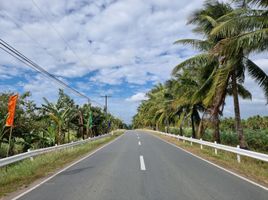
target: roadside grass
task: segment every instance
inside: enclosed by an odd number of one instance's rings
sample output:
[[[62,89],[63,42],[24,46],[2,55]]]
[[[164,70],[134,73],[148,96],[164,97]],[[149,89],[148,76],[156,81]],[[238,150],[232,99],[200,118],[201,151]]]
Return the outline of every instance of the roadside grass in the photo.
[[[62,168],[66,165],[72,162],[81,158],[87,154],[109,142],[124,133],[123,129],[118,131],[114,131],[112,136],[103,138],[84,144],[71,148],[34,157],[34,160],[27,159],[20,162],[9,165],[6,170],[5,167],[0,168],[0,198],[10,193],[26,187],[34,181],[38,179],[54,173],[56,171]]]
[[[185,141],[185,144],[183,141],[167,136],[162,135],[152,131],[148,131],[151,133],[169,142],[174,144],[179,147],[198,156],[210,161],[218,165],[238,174],[260,184],[268,187],[268,162],[261,161],[247,157],[241,155],[241,163],[238,164],[236,154],[220,150],[218,150],[217,156],[214,152],[214,148],[208,147],[203,145],[202,151],[199,144],[192,143],[192,146],[189,142]]]

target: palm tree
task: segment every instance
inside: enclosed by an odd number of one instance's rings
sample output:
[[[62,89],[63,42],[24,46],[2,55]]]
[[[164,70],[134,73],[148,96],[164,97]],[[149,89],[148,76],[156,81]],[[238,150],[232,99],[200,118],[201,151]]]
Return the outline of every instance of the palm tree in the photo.
[[[177,74],[181,69],[185,69],[193,67],[196,68],[205,68],[204,72],[209,72],[207,79],[194,96],[197,98],[203,97],[203,104],[207,107],[206,111],[210,113],[212,122],[214,126],[214,139],[218,142],[220,142],[219,121],[219,115],[222,113],[220,108],[224,103],[224,101],[226,94],[225,84],[221,85],[216,84],[216,81],[221,78],[221,80],[225,78],[226,85],[227,84],[229,77],[225,77],[221,76],[224,69],[221,68],[220,62],[220,58],[216,55],[210,52],[213,48],[221,38],[219,37],[215,37],[210,35],[211,30],[217,25],[217,19],[233,11],[229,4],[220,3],[216,1],[215,2],[207,1],[204,6],[204,9],[199,10],[194,13],[188,23],[196,25],[194,31],[205,36],[207,38],[204,40],[190,39],[185,39],[176,41],[175,44],[188,44],[201,51],[200,54],[190,58],[181,63],[175,67],[173,71],[173,75]],[[207,94],[205,99],[204,94]],[[214,85],[211,83],[214,82]]]
[[[193,70],[184,70],[182,74],[177,74],[177,76],[174,82],[173,83],[173,91],[171,90],[173,94],[173,99],[174,99],[172,103],[173,106],[176,110],[175,114],[179,114],[180,118],[177,124],[177,125],[181,127],[181,123],[184,123],[185,120],[190,119],[192,130],[192,137],[195,138],[197,137],[196,130],[195,126],[199,126],[200,122],[200,118],[199,111],[204,111],[204,108],[200,99],[196,99],[192,98],[195,93],[196,93],[197,89],[199,86],[199,81],[197,77],[195,75]]]
[[[201,50],[210,52],[207,54],[201,54],[185,61],[175,68],[175,72],[182,67],[185,67],[193,65],[208,65],[211,60],[210,58],[217,58],[218,64],[214,65],[215,69],[212,73],[211,79],[213,79],[212,83],[206,97],[203,101],[210,111],[214,125],[214,135],[219,135],[219,119],[218,115],[222,112],[225,98],[230,81],[232,85],[232,93],[233,97],[237,131],[239,138],[241,148],[246,148],[247,146],[244,137],[243,130],[241,124],[238,95],[239,94],[238,87],[241,89],[241,84],[243,84],[245,75],[244,72],[246,67],[256,80],[257,79],[261,87],[266,88],[268,87],[267,80],[265,73],[246,56],[244,49],[239,49],[236,47],[231,47],[237,51],[230,53],[229,49],[224,47],[228,44],[228,48],[230,39],[225,37],[227,35],[217,34],[212,34],[213,30],[217,29],[223,22],[221,21],[233,17],[234,12],[228,4],[223,4],[216,2],[212,3],[208,2],[203,10],[196,12],[190,22],[198,25],[195,31],[203,33],[207,36],[207,40],[202,41],[198,40],[192,40],[190,39],[177,41],[176,43],[190,44]],[[235,36],[241,32],[236,30],[235,32]],[[210,79],[204,84],[211,83]],[[202,89],[207,87],[202,87],[200,91],[205,91]],[[233,46],[236,43],[232,42]],[[201,95],[201,92],[197,93]]]
[[[268,77],[264,71],[252,61],[248,57],[249,54],[254,51],[262,51],[268,47],[268,18],[267,11],[259,10],[251,10],[246,1],[242,1],[242,7],[230,13],[223,16],[217,20],[218,24],[210,33],[213,37],[223,37],[223,39],[218,42],[214,49],[214,53],[223,58],[222,63],[226,69],[225,73],[226,77],[228,75],[231,79],[233,94],[236,129],[238,136],[241,149],[242,148],[248,148],[244,137],[243,128],[241,122],[238,93],[238,83],[242,84],[244,82],[245,72],[246,68],[249,74],[259,85],[263,89],[268,103]],[[218,81],[222,83],[222,80]]]

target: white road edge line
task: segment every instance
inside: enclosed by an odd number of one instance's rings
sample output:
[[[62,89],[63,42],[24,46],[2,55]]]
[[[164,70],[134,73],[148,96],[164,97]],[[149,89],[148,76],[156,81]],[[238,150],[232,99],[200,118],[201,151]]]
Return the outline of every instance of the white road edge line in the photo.
[[[140,157],[140,169],[143,171],[147,170],[146,169],[143,156],[141,154]]]
[[[140,140],[138,143],[139,147],[141,144]]]
[[[235,176],[256,186],[257,186],[267,191],[268,191],[268,188],[262,185],[257,183],[242,176],[233,172],[218,165],[207,160],[192,153],[187,151],[184,149],[174,144],[164,140],[164,139],[161,138],[152,134],[150,134],[160,140],[162,140],[162,141],[171,145],[187,153],[208,163],[218,168]]]
[[[103,146],[95,150],[89,154],[82,158],[78,160],[59,171],[54,174],[38,184],[32,187],[24,192],[13,198],[12,199],[12,200],[16,200],[20,198],[28,193],[32,191],[43,184],[56,176],[69,168],[77,164],[87,158],[91,156],[102,149],[116,141],[124,135],[123,133],[122,135],[106,144]]]

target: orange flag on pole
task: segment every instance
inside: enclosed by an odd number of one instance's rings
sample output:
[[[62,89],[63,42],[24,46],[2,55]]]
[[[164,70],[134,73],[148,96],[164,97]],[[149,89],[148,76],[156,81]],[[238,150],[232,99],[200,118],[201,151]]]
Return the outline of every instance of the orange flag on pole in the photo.
[[[6,126],[13,127],[14,119],[15,115],[16,103],[18,98],[18,94],[14,95],[13,95],[9,97],[8,108],[8,117],[6,121]]]

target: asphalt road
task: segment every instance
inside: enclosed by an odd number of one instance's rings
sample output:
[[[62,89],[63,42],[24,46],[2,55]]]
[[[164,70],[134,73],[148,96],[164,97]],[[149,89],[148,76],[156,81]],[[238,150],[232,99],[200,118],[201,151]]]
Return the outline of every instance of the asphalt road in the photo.
[[[27,194],[20,198],[20,200],[232,200],[268,200],[268,191],[243,180],[193,156],[146,133],[134,131],[128,131],[125,135],[86,159],[82,161],[56,176]]]

